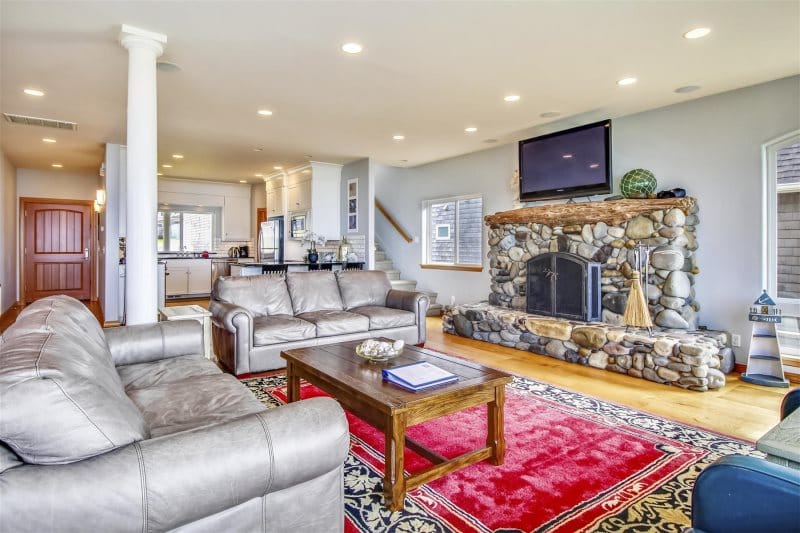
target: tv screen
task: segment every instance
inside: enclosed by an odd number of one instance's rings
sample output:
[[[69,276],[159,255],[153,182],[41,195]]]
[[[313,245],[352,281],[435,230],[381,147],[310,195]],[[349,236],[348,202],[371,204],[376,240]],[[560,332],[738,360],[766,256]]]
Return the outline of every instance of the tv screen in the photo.
[[[610,134],[611,120],[606,120],[525,140],[519,141],[520,201],[531,201],[610,193],[612,188],[611,177]]]

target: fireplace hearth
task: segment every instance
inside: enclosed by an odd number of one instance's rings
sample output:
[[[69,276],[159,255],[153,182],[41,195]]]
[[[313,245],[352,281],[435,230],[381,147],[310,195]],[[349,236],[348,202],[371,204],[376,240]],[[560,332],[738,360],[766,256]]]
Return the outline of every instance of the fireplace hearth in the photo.
[[[696,263],[698,210],[695,198],[686,198],[627,200],[537,206],[498,213],[484,217],[488,227],[489,261],[491,280],[488,302],[492,305],[516,310],[586,321],[600,320],[610,325],[624,325],[623,316],[630,290],[629,282],[635,270],[642,270],[636,261],[635,247],[640,244],[650,247],[650,259],[646,274],[642,272],[641,282],[653,323],[665,329],[696,330],[700,304],[696,301],[695,284],[700,271]],[[587,262],[599,264],[600,280],[592,277],[591,291],[583,292],[582,283],[573,285],[558,279],[547,279],[545,271],[534,273],[535,284],[530,281],[528,270],[532,259],[558,252],[581,258]],[[569,300],[591,316],[577,317],[579,309],[562,307],[567,302],[548,303],[555,288],[555,295],[572,290],[582,291]],[[595,289],[600,295],[599,318],[596,313]],[[563,267],[578,269],[580,264]],[[552,265],[541,267],[553,271]]]
[[[558,317],[589,322],[601,320],[601,310],[600,273],[601,265],[573,254],[557,252],[538,255],[527,262],[527,272],[526,309],[528,313]]]

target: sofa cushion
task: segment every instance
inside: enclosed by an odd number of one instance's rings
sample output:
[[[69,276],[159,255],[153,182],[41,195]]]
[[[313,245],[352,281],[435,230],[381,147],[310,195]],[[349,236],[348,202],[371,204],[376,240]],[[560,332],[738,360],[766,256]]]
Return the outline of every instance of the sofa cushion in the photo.
[[[293,314],[292,304],[287,287],[285,278],[276,276],[260,275],[253,276],[221,277],[217,279],[214,288],[214,297],[220,301],[244,307],[257,316],[266,316],[280,314]]]
[[[416,324],[415,314],[411,312],[407,311],[384,307],[376,306],[366,306],[353,309],[350,312],[363,315],[369,318],[370,330],[385,329],[398,327],[411,326]]]
[[[268,317],[256,317],[253,321],[253,342],[254,346],[263,346],[273,344],[316,338],[316,328],[314,324],[289,315],[277,315]]]
[[[187,355],[157,360],[150,362],[131,364],[117,367],[117,371],[126,390],[139,389],[206,375],[217,375],[223,373],[215,364],[201,355]]]
[[[142,412],[152,437],[157,437],[197,428],[220,424],[253,413],[264,411],[266,407],[243,385],[235,378],[227,374],[216,374],[196,377],[129,391],[130,397]]]
[[[344,309],[335,275],[330,271],[317,271],[315,272],[288,272],[286,278],[286,282],[291,298],[294,315],[324,310],[340,310]]]
[[[4,335],[0,351],[0,419],[0,439],[26,462],[36,464],[61,464],[74,462],[103,453],[148,437],[143,416],[126,395],[103,337],[94,335],[96,320],[85,306],[66,303],[60,298],[45,298],[33,304]]]
[[[369,306],[386,306],[386,294],[391,288],[391,284],[386,273],[382,271],[341,271],[336,274],[343,304],[346,311],[355,308]]]
[[[316,327],[316,337],[322,337],[359,332],[364,332],[369,330],[369,320],[366,316],[345,311],[324,310],[305,313],[298,315],[298,318],[313,323]]]

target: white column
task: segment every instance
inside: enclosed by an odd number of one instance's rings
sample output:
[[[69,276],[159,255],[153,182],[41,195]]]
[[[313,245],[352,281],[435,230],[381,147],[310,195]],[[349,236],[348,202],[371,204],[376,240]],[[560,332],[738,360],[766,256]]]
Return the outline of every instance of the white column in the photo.
[[[157,253],[156,230],[157,198],[157,99],[156,60],[163,52],[166,36],[124,25],[120,34],[120,43],[129,51],[127,125],[127,170],[126,199],[126,275],[125,284],[126,324],[131,325],[156,322],[158,317],[157,300]]]

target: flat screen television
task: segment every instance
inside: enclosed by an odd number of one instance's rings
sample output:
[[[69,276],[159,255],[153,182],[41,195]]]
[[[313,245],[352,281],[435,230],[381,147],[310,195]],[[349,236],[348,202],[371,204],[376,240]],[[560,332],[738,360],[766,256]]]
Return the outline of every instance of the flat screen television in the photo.
[[[611,193],[612,188],[610,132],[611,128],[611,120],[606,120],[525,140],[519,142],[520,201],[534,201]]]

